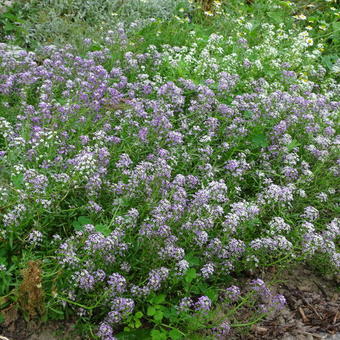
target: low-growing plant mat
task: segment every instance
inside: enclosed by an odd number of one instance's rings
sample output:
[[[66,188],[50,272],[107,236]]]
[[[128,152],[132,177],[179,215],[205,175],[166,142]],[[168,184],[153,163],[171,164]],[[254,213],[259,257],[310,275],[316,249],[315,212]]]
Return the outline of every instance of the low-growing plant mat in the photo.
[[[273,289],[287,297],[287,306],[273,317],[269,317],[258,324],[226,337],[224,339],[237,340],[299,340],[322,339],[337,339],[336,336],[340,336],[340,309],[339,276],[333,275],[326,277],[320,277],[307,267],[300,266],[278,273],[274,269],[258,275],[267,281],[274,279],[277,283],[273,285]],[[75,321],[58,321],[43,323],[26,322],[18,312],[14,304],[3,310],[5,321],[0,327],[0,333],[10,340],[81,340],[77,335],[74,327]]]
[[[327,277],[335,279],[340,267],[339,160],[340,60],[338,56],[340,14],[333,0],[309,3],[274,0],[201,2],[166,0],[168,14],[157,0],[122,2],[116,13],[110,0],[66,1],[27,1],[16,2],[0,15],[0,293],[0,326],[20,338],[44,335],[65,322],[71,324],[82,339],[118,340],[206,340],[252,336],[272,339],[287,336],[317,337],[338,332],[338,300]],[[278,271],[299,265],[304,265],[291,273]],[[57,336],[73,336],[69,327]]]

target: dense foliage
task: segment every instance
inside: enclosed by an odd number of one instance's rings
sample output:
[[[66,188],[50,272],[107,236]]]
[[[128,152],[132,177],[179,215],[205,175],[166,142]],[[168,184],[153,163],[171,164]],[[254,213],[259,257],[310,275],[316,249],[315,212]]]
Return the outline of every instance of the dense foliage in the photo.
[[[339,41],[337,15],[330,0],[326,11],[313,11],[315,24],[329,29],[325,36],[315,27],[302,25],[312,7],[301,7],[282,1],[259,1],[249,5],[231,2],[227,7],[215,0],[212,10],[203,12],[192,3],[166,2],[170,9],[163,13],[162,6],[137,11],[142,18],[130,22],[137,8],[108,1],[62,1],[44,8],[57,11],[45,28],[67,16],[63,11],[68,7],[74,24],[83,25],[85,31],[99,19],[112,27],[90,36],[79,35],[69,40],[60,32],[53,45],[38,23],[33,29],[28,19],[18,22],[0,45],[0,242],[0,293],[3,306],[16,301],[26,317],[64,318],[76,314],[87,336],[101,339],[128,338],[134,334],[141,339],[219,338],[254,323],[285,305],[284,297],[271,291],[260,278],[244,283],[244,277],[270,267],[306,262],[323,272],[336,273],[340,265],[338,243],[340,226],[337,190],[340,172],[338,123],[339,119],[339,60],[334,52]],[[2,15],[0,22],[7,27],[13,10],[18,16],[41,11],[39,2],[31,1],[24,5],[17,4]],[[119,22],[104,19],[109,5],[118,5]],[[32,28],[29,42],[25,41],[23,32]],[[240,316],[244,310],[251,311],[247,322]],[[271,5],[269,16],[264,9]]]

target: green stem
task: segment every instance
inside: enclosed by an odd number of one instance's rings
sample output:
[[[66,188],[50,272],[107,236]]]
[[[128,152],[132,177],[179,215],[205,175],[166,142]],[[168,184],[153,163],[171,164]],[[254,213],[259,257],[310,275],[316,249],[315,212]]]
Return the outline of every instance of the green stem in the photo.
[[[243,327],[250,326],[257,323],[259,321],[265,316],[268,314],[263,313],[265,314],[261,314],[261,316],[260,316],[251,322],[238,324],[231,324],[231,327]]]
[[[180,334],[181,332],[181,335],[185,336],[186,334],[182,332],[178,329],[175,327],[162,323],[161,325],[168,328],[172,329],[176,329]]]
[[[64,297],[58,295],[57,298],[64,301],[77,306],[88,310],[91,310],[99,306],[101,302],[101,300],[96,304],[92,306],[86,306],[79,303],[73,301]],[[52,295],[49,296],[53,297]]]
[[[246,296],[246,298],[244,298],[244,300],[236,306],[233,310],[233,312],[235,312],[240,308],[246,303],[248,302],[253,295],[253,294]]]

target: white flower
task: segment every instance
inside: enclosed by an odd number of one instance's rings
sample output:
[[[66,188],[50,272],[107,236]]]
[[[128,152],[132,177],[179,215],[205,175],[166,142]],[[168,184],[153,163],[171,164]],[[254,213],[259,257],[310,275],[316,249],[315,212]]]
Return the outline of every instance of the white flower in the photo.
[[[305,15],[304,14],[301,14],[293,16],[295,19],[302,20],[306,20],[307,19]]]

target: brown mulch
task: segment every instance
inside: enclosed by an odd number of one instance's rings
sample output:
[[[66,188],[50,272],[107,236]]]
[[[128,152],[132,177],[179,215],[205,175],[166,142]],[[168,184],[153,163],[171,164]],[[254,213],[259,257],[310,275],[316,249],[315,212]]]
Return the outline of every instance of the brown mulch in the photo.
[[[273,287],[277,292],[285,296],[287,303],[286,307],[276,315],[263,321],[258,325],[254,326],[249,334],[243,336],[239,334],[238,339],[247,340],[263,339],[266,340],[294,340],[325,339],[336,335],[340,337],[340,294],[338,282],[339,277],[334,276],[329,278],[317,276],[305,268],[301,267],[283,275],[284,282]]]
[[[47,323],[43,323],[38,321],[31,321],[27,322],[17,310],[17,308],[14,304],[1,311],[1,312],[4,317],[4,321],[0,325],[0,340],[6,339],[11,340],[53,340],[64,339],[81,340],[81,337],[77,336],[74,331],[74,321],[51,321]],[[62,335],[61,337],[56,334]]]

